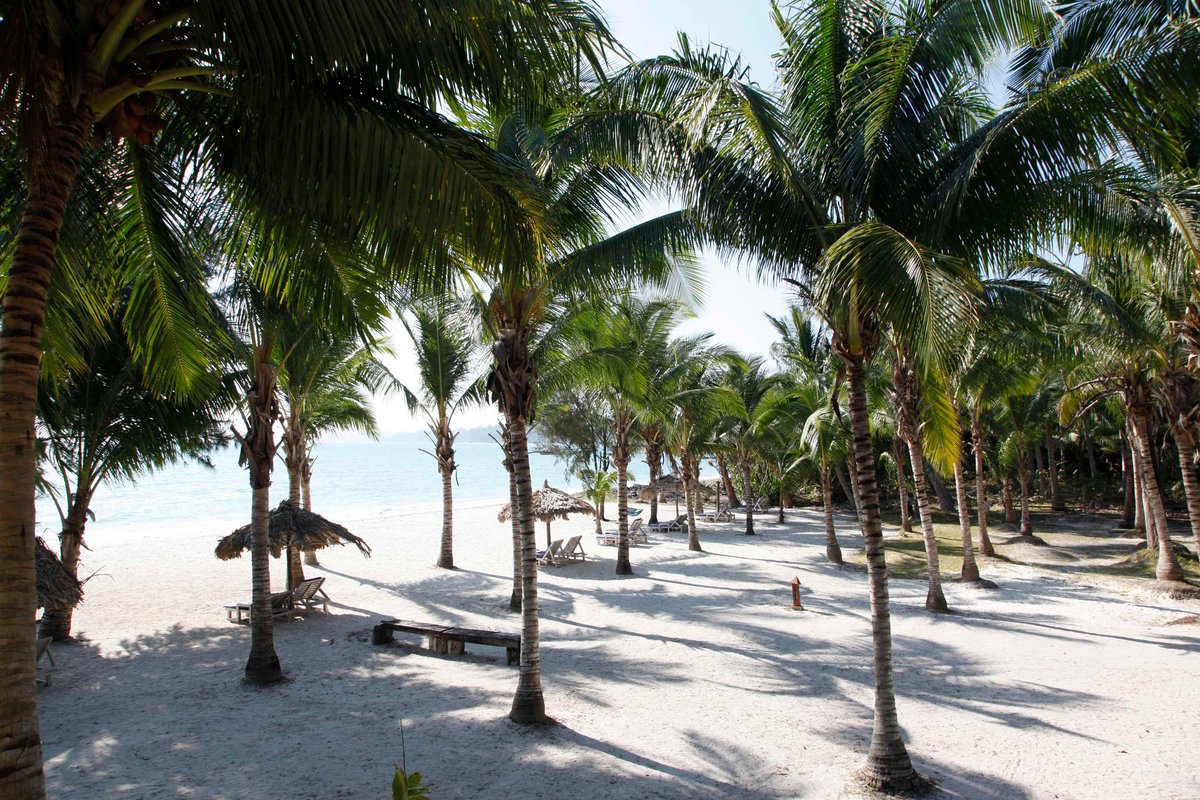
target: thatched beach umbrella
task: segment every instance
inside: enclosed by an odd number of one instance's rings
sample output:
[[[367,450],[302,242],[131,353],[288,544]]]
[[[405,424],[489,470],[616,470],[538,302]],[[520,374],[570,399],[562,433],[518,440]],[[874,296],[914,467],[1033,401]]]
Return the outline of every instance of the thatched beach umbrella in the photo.
[[[61,608],[77,606],[81,602],[83,594],[81,582],[71,575],[54,552],[38,537],[36,541],[36,592],[38,608]]]
[[[679,517],[679,502],[684,490],[684,484],[681,478],[672,472],[647,485],[640,492],[640,500],[649,501],[658,495],[663,495],[667,500],[674,499],[676,516]]]
[[[532,512],[535,518],[546,523],[547,548],[550,544],[550,522],[555,519],[566,519],[571,513],[581,513],[596,514],[596,509],[589,503],[550,486],[544,481],[544,486],[532,493]],[[511,503],[506,503],[501,509],[498,515],[498,520],[503,523],[509,521]]]
[[[371,549],[362,539],[349,532],[346,528],[311,511],[307,511],[285,500],[269,513],[269,543],[271,555],[277,558],[286,550],[297,547],[303,550],[314,550],[335,545],[353,544],[366,556],[370,555]],[[252,538],[251,525],[245,525],[219,540],[215,550],[216,556],[223,561],[236,558],[251,548]],[[288,558],[287,587],[289,591],[294,587],[290,557]]]

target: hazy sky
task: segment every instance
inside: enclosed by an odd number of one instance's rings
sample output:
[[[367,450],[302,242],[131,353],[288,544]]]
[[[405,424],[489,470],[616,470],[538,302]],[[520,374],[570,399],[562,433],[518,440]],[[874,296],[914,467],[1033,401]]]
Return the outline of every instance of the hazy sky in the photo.
[[[740,54],[751,69],[751,77],[765,85],[771,84],[770,57],[780,44],[769,14],[769,0],[745,0],[735,3],[728,0],[599,0],[615,36],[638,58],[669,52],[676,44],[678,31],[685,31],[697,47],[712,41]],[[785,289],[761,286],[752,278],[752,265],[723,263],[717,255],[706,253],[703,259],[706,276],[705,305],[697,310],[698,317],[682,326],[679,333],[713,332],[716,340],[747,354],[765,355],[775,336],[763,313],[782,314],[788,299]],[[377,401],[376,408],[381,432],[386,433],[422,428],[423,422],[411,417],[399,398]],[[409,340],[398,325],[393,332],[392,345],[400,356],[391,366],[401,380],[415,388],[416,374]],[[472,409],[456,418],[458,428],[495,424],[497,413],[490,409]]]

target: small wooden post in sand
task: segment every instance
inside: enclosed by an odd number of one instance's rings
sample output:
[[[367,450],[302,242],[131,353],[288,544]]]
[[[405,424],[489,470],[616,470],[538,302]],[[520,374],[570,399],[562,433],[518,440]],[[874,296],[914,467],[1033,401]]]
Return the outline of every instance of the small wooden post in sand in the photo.
[[[798,610],[804,610],[800,600],[800,582],[798,576],[793,578],[791,583],[792,595],[792,608]]]

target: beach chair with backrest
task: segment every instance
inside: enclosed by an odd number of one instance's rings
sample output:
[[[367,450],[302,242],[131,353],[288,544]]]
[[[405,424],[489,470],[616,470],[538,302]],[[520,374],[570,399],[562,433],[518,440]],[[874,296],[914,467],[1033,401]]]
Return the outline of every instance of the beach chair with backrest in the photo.
[[[564,563],[571,560],[586,560],[586,555],[581,544],[582,536],[578,535],[569,538],[560,552],[557,563]]]
[[[649,543],[643,525],[643,520],[639,518],[630,521],[628,532],[628,540],[632,545]],[[619,529],[615,530],[609,530],[595,535],[598,544],[609,545],[619,545]]]
[[[292,610],[302,614],[319,607],[324,613],[328,614],[327,603],[330,599],[323,589],[324,577],[318,577],[303,581],[295,587],[291,594],[291,602]]]
[[[554,540],[550,543],[549,547],[543,550],[537,551],[536,556],[538,562],[544,564],[551,564],[555,562],[559,556],[563,543],[562,539]]]
[[[646,530],[658,532],[675,532],[682,531],[687,523],[687,518],[686,514],[682,514],[673,520],[654,523],[648,523],[645,527]]]
[[[716,511],[708,512],[704,512],[696,515],[697,521],[705,521],[728,522],[733,520],[733,515],[728,505],[722,504]]]

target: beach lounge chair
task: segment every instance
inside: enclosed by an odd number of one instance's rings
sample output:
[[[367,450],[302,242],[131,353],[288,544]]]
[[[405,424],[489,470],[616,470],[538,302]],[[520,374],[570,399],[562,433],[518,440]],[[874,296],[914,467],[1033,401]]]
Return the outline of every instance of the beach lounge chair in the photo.
[[[582,536],[578,535],[570,538],[563,547],[559,555],[558,563],[564,563],[570,560],[586,560],[586,555],[581,544]]]
[[[538,563],[547,564],[555,563],[559,556],[563,543],[563,539],[554,540],[550,543],[549,547],[543,550],[537,551],[536,556]]]
[[[687,524],[687,518],[686,514],[682,514],[673,520],[646,524],[645,530],[659,532],[678,532],[684,530]]]
[[[734,517],[729,507],[723,504],[716,511],[697,514],[695,518],[699,521],[705,521],[728,522],[733,521]]]
[[[36,646],[36,684],[40,686],[50,686],[50,672],[55,669],[57,665],[49,648],[49,646],[52,641],[52,637],[42,637],[37,639]],[[41,663],[44,656],[49,660],[49,666],[43,667]]]
[[[302,581],[292,590],[270,594],[271,609],[273,617],[289,619],[297,612],[303,614],[319,606],[324,613],[328,613],[327,603],[330,599],[321,587],[324,582],[324,576]],[[248,602],[224,605],[228,619],[233,622],[249,624],[251,618],[252,604]]]
[[[649,542],[643,527],[643,519],[637,518],[630,523],[627,533],[630,544],[644,544]],[[599,544],[616,546],[619,545],[619,530],[609,530],[596,535],[597,543]]]

